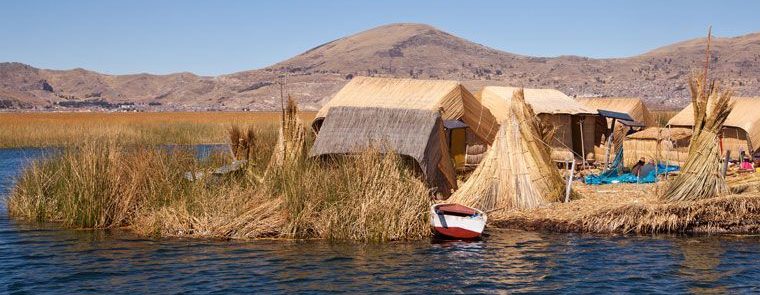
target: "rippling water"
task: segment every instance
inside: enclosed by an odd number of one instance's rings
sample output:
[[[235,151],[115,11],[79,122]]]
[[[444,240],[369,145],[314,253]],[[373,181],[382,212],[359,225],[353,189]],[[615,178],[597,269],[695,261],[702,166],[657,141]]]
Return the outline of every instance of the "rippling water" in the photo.
[[[90,293],[273,292],[277,293],[346,291],[365,292],[383,292],[546,293],[674,292],[715,293],[755,293],[760,291],[760,237],[678,237],[674,236],[630,237],[543,233],[489,229],[490,235],[485,241],[470,243],[433,243],[429,241],[367,245],[363,244],[291,241],[263,241],[241,242],[197,240],[147,240],[122,231],[99,231],[65,230],[51,226],[20,223],[8,219],[5,203],[0,201],[0,292],[59,293],[81,292]],[[27,162],[45,152],[37,149],[0,149],[0,195],[7,195],[15,177]]]

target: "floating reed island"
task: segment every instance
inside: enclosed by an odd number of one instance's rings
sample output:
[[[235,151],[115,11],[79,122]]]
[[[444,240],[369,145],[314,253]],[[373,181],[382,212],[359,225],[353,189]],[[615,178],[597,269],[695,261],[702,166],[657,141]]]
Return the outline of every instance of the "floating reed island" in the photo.
[[[36,162],[24,171],[6,203],[13,218],[44,222],[56,222],[68,227],[95,229],[125,228],[146,236],[240,239],[318,239],[372,241],[413,240],[431,237],[429,209],[435,203],[455,203],[480,209],[487,214],[491,226],[535,230],[629,234],[678,233],[759,233],[760,229],[760,175],[746,168],[745,154],[760,150],[751,144],[759,129],[748,123],[746,110],[734,111],[736,102],[756,106],[760,99],[733,99],[731,91],[708,79],[707,67],[688,80],[692,101],[689,121],[680,112],[667,127],[653,127],[656,120],[638,99],[589,99],[577,101],[557,90],[486,86],[474,95],[456,81],[355,77],[319,111],[309,128],[302,123],[295,102],[289,98],[276,125],[228,129],[229,152],[219,152],[206,159],[198,159],[191,150],[140,145],[119,136],[91,137]],[[604,173],[598,177],[618,176],[640,157],[681,166],[678,173],[659,178],[657,167],[646,177],[631,174],[634,184],[586,185],[577,179],[596,170]],[[739,171],[726,165],[737,156],[742,163]],[[736,137],[726,136],[726,126],[734,129]]]

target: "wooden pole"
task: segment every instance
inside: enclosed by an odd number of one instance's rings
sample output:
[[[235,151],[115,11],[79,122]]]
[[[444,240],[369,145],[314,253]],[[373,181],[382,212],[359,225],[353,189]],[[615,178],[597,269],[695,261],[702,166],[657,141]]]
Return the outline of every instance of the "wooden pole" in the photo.
[[[609,160],[611,152],[613,138],[614,136],[614,131],[616,120],[617,119],[613,118],[610,131],[607,142],[607,148],[605,154],[605,162],[604,164],[605,168],[609,168]]]
[[[671,150],[675,151],[677,147],[675,142],[673,141],[672,140],[672,130],[670,125],[667,125],[668,135],[668,142],[670,142]],[[674,153],[670,151],[670,149],[666,154],[666,167],[670,167],[670,155]],[[671,173],[667,172],[669,173],[665,173],[665,180],[669,179],[669,174]]]
[[[730,150],[726,150],[726,152],[725,157],[722,169],[722,176],[725,177],[727,173],[728,164],[730,157]]]
[[[575,169],[576,162],[574,158],[573,158],[571,167],[570,172],[568,176],[566,187],[565,196],[565,203],[569,202],[571,191],[572,182]]]

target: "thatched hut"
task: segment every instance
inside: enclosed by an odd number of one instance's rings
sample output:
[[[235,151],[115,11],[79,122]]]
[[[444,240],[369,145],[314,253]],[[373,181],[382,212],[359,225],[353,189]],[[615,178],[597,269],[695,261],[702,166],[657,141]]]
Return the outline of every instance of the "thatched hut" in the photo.
[[[627,136],[632,133],[655,125],[655,119],[641,99],[637,98],[614,97],[608,98],[582,98],[578,99],[579,102],[589,107],[602,112],[602,116],[605,112],[613,112],[626,115],[633,120],[624,120],[613,118],[607,118],[606,122],[607,126],[608,134],[604,134],[607,138],[599,145],[595,147],[595,157],[598,162],[606,162],[618,152]]]
[[[635,164],[640,158],[655,159],[663,163],[668,163],[672,165],[683,165],[688,156],[689,145],[692,133],[691,128],[671,128],[651,127],[644,130],[628,135],[623,143],[624,152],[623,157],[624,165],[629,167]]]
[[[593,147],[601,143],[604,125],[599,126],[598,121],[600,120],[597,110],[584,105],[555,89],[524,89],[525,100],[533,109],[541,121],[554,127],[555,131],[553,139],[549,144],[552,148],[552,160],[557,161],[569,161],[574,157],[580,159],[595,152]],[[508,106],[514,92],[519,88],[511,87],[488,86],[483,88],[480,94],[482,104],[490,109],[496,119],[502,121],[508,119]]]
[[[757,109],[760,104],[760,97],[736,97],[731,99],[733,105],[733,109],[724,123],[722,131],[719,135],[721,138],[722,154],[730,150],[731,160],[738,160],[740,151],[744,151],[751,155],[760,151],[760,113]],[[668,126],[677,127],[686,127],[691,128],[693,125],[693,106],[690,104],[668,121]]]
[[[318,134],[309,156],[317,156],[355,153],[370,148],[378,148],[384,151],[392,151],[415,160],[431,187],[437,187],[439,192],[448,195],[456,186],[455,170],[467,166],[467,147],[492,144],[498,125],[488,109],[484,108],[476,98],[456,81],[356,77],[335,95],[318,113],[312,126]]]

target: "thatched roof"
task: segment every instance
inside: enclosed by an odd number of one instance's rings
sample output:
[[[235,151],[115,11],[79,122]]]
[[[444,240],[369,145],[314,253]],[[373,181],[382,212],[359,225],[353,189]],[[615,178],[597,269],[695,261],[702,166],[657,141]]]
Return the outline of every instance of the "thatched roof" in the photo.
[[[334,106],[330,109],[308,156],[317,156],[335,154],[351,154],[360,153],[369,149],[377,149],[383,152],[392,152],[413,158],[419,165],[427,180],[429,185],[436,187],[445,194],[456,187],[455,171],[451,162],[443,131],[443,122],[438,111],[431,110],[395,108]]]
[[[555,89],[524,89],[525,97],[526,102],[531,106],[536,114],[568,114],[572,115],[579,114],[597,114],[596,109],[588,107],[571,98],[565,94]],[[488,86],[483,88],[480,93],[481,103],[490,109],[492,114],[499,120],[506,120],[508,116],[508,109],[504,101],[511,101],[514,91],[520,89],[515,87]]]
[[[669,139],[676,140],[680,140],[688,138],[692,136],[692,130],[689,128],[670,128],[652,127],[632,134],[626,137],[629,139],[648,140]]]
[[[734,127],[746,131],[750,140],[755,147],[760,141],[760,111],[757,110],[760,105],[760,97],[736,97],[731,99],[734,106],[731,112],[723,125],[725,127]],[[694,117],[692,103],[685,108],[668,121],[668,125],[673,126],[678,126],[691,127],[693,124],[693,115]]]
[[[463,120],[481,141],[491,143],[499,125],[488,110],[484,108],[474,96],[456,81],[361,77],[355,77],[347,84],[326,104],[320,109],[315,118],[314,127],[318,126],[328,114],[330,109],[338,106],[353,107],[383,108],[434,111],[440,112],[442,120]]]
[[[580,98],[576,100],[581,103],[590,108],[600,110],[604,110],[625,113],[632,117],[637,122],[642,123],[647,126],[651,126],[655,125],[655,120],[641,99],[637,98],[613,97],[608,98]]]

